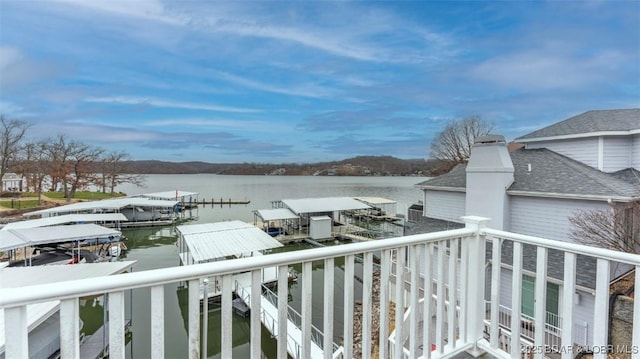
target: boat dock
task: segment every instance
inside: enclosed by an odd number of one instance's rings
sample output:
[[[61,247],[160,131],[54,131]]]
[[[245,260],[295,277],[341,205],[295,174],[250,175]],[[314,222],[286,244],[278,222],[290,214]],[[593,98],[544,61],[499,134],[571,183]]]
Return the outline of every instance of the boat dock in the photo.
[[[214,261],[223,261],[230,257],[241,258],[263,256],[260,251],[283,246],[284,245],[253,225],[236,220],[223,222],[182,225],[177,227],[179,257],[182,265],[190,265]],[[222,295],[220,278],[211,277],[207,289],[208,298]],[[266,268],[262,270],[262,284],[268,284],[278,280],[277,268]],[[250,273],[240,273],[235,275],[233,279],[244,285],[251,285]],[[202,279],[199,286],[204,287]],[[203,299],[203,293],[200,298]]]
[[[222,198],[218,199],[211,198],[211,200],[208,200],[204,199],[194,202],[190,202],[189,205],[245,205],[250,203],[252,201],[248,200],[232,199],[230,198],[226,199]]]

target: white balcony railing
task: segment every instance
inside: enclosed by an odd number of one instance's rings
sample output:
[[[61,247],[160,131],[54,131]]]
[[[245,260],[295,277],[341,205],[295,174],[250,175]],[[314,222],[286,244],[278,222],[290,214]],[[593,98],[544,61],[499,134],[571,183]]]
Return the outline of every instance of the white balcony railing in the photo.
[[[595,258],[597,265],[595,300],[592,319],[596,323],[608,322],[609,271],[612,263],[624,263],[640,268],[640,256],[487,229],[487,219],[465,216],[466,228],[441,232],[305,250],[279,254],[139,272],[88,280],[6,289],[0,293],[0,306],[5,312],[5,354],[7,358],[28,358],[27,304],[60,299],[60,343],[62,358],[79,357],[79,298],[107,293],[109,312],[109,358],[125,358],[125,337],[124,292],[136,288],[150,288],[150,339],[151,357],[164,358],[164,284],[188,281],[188,351],[183,356],[196,359],[201,357],[200,279],[221,276],[221,358],[232,358],[232,293],[235,289],[233,275],[249,271],[252,275],[250,327],[250,350],[252,358],[261,358],[261,272],[263,268],[277,267],[280,275],[278,280],[277,317],[272,319],[284,323],[289,315],[287,277],[289,266],[301,263],[301,306],[299,324],[302,340],[295,356],[310,359],[312,343],[322,337],[322,348],[334,348],[334,322],[343,322],[342,357],[352,359],[354,344],[362,348],[363,358],[368,358],[375,344],[379,358],[449,358],[464,352],[476,355],[486,352],[493,356],[519,358],[522,354],[521,308],[522,246],[528,243],[536,248],[536,277],[546,278],[547,251],[552,248],[564,252],[563,305],[564,310],[561,322],[561,342],[567,345],[562,358],[573,358],[575,354],[567,343],[575,343],[573,304],[576,282],[576,256],[580,255]],[[335,259],[343,259],[345,277],[344,292],[336,293],[333,285],[325,285],[321,293],[312,293],[312,262],[324,261],[324,284],[333,282]],[[545,316],[544,281],[536,281],[534,326],[531,333],[535,347],[544,348],[548,343],[545,333]],[[354,343],[353,310],[356,297],[353,283],[357,258],[362,261],[362,330],[360,343]],[[488,260],[501,264],[501,246],[504,241],[513,241],[512,283],[506,287],[501,281],[499,266],[487,266]],[[372,302],[374,271],[380,270],[379,294],[379,328],[375,328],[379,342],[373,343],[372,313],[378,304]],[[323,335],[319,336],[312,324],[312,296],[323,296],[322,323]],[[502,289],[511,291],[511,322],[500,326],[500,296]],[[607,325],[593,325],[590,334],[595,347],[607,347]],[[636,301],[634,309],[633,346],[640,345],[640,301]],[[277,340],[278,358],[287,358],[287,340]],[[334,318],[334,298],[341,298],[344,309],[341,318]],[[287,325],[278,325],[276,338],[288,338]],[[485,295],[490,298],[489,320],[485,321]],[[333,350],[325,350],[323,358],[333,358]],[[403,337],[389,340],[392,330]],[[535,358],[542,359],[545,353],[535,350]],[[488,259],[485,252],[492,245],[492,257]],[[449,303],[457,303],[456,310],[449,310]],[[396,303],[394,312],[390,312],[390,302]],[[636,276],[636,285],[640,285],[640,276]],[[500,329],[509,329],[506,337]],[[509,345],[500,345],[507,338]],[[602,359],[606,353],[597,353]]]

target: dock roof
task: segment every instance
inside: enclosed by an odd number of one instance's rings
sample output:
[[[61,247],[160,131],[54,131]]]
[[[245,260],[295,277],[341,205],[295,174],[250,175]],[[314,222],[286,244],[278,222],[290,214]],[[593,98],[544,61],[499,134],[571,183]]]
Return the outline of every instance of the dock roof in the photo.
[[[397,201],[380,197],[354,197],[354,199],[355,199],[362,202],[366,204],[377,205],[393,204],[397,204]]]
[[[212,259],[221,258],[232,255],[238,255],[283,246],[282,244],[263,231],[252,225],[236,220],[236,221],[183,225],[177,227],[180,237],[184,239],[195,262],[200,262]]]
[[[8,229],[0,232],[0,251],[5,251],[17,248],[52,243],[68,242],[91,239],[98,239],[116,237],[121,236],[121,232],[117,230],[108,228],[93,224],[78,224],[74,225],[66,225],[46,227]]]
[[[256,211],[263,221],[285,220],[286,219],[297,219],[300,217],[294,213],[290,210],[285,208],[279,208],[277,209],[262,209]]]
[[[154,200],[142,197],[126,197],[122,198],[118,198],[95,201],[80,202],[41,210],[23,214],[27,217],[45,214],[70,213],[75,213],[100,210],[107,211],[116,211],[126,207],[149,207],[172,208],[179,202],[175,200]]]
[[[328,197],[324,198],[315,198],[293,199],[285,199],[281,201],[293,212],[298,214],[328,212],[371,208],[370,206],[359,201],[351,197]]]
[[[51,217],[41,218],[30,220],[26,220],[8,223],[1,230],[24,228],[31,228],[76,223],[112,222],[123,221],[129,221],[123,213],[93,213],[91,214],[70,214]]]
[[[136,197],[140,197],[152,199],[169,200],[174,200],[178,198],[193,197],[198,195],[198,192],[192,192],[177,190],[173,191],[168,191],[149,193],[137,195]]]

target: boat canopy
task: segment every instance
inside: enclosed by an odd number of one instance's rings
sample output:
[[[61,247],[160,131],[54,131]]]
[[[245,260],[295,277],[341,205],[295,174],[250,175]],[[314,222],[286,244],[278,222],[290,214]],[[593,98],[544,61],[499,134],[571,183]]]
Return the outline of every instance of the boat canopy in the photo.
[[[28,220],[13,222],[6,224],[1,230],[15,229],[20,228],[29,228],[42,227],[66,224],[77,223],[113,222],[128,221],[128,219],[121,213],[88,213],[84,214],[71,214]]]
[[[66,225],[46,227],[8,229],[0,232],[0,251],[6,251],[18,248],[53,243],[68,242],[97,239],[107,239],[116,238],[121,236],[121,232],[117,230],[104,227],[94,224],[78,224],[74,225]]]
[[[179,236],[185,243],[192,258],[197,263],[233,255],[239,255],[283,246],[281,243],[274,239],[266,233],[254,226],[241,221],[233,221],[186,225],[177,226]]]
[[[352,210],[363,209],[367,209],[371,208],[370,206],[354,199],[351,197],[328,197],[326,198],[316,198],[294,199],[283,199],[282,201],[286,207],[296,214],[315,213]]]
[[[93,212],[93,213],[109,211],[114,212],[126,207],[147,207],[168,208],[172,208],[180,202],[173,200],[154,200],[142,197],[125,197],[123,198],[110,199],[95,201],[80,202],[67,205],[50,208],[32,212],[25,213],[24,216],[29,217],[39,215],[43,217],[53,216],[61,214],[89,212]]]
[[[174,191],[169,191],[149,193],[144,194],[136,195],[136,197],[140,197],[152,199],[157,200],[175,200],[179,198],[186,198],[190,197],[195,198],[200,194],[197,192],[192,192],[177,190]]]
[[[284,208],[279,208],[277,209],[263,209],[255,211],[262,219],[264,221],[273,221],[280,220],[295,219],[299,219],[299,216],[292,212],[288,209]]]
[[[380,197],[354,197],[354,199],[355,199],[369,205],[382,205],[393,204],[397,204],[397,202],[393,200]]]

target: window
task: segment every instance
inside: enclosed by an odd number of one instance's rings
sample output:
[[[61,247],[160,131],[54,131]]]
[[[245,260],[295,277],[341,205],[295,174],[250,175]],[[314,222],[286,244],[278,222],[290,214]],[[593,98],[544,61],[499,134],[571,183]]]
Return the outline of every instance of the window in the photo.
[[[546,295],[546,324],[556,327],[560,324],[558,319],[559,311],[559,295],[560,289],[559,285],[553,283],[547,282]],[[522,293],[521,312],[523,316],[534,318],[535,302],[535,277],[526,275],[523,275],[522,284]]]

